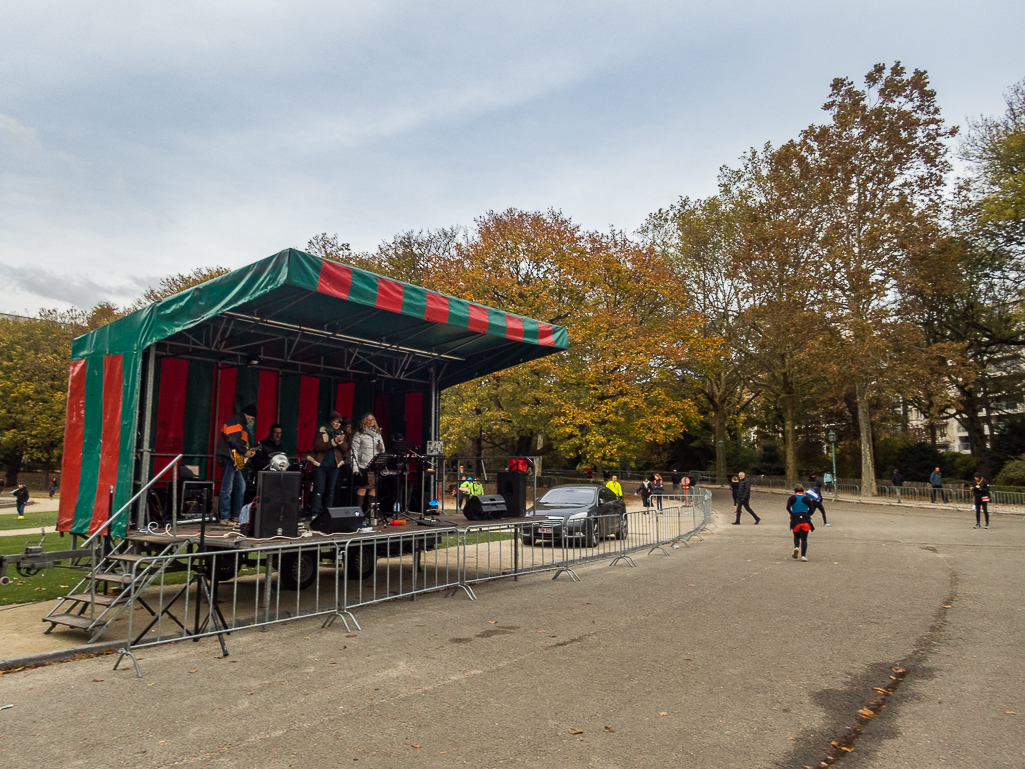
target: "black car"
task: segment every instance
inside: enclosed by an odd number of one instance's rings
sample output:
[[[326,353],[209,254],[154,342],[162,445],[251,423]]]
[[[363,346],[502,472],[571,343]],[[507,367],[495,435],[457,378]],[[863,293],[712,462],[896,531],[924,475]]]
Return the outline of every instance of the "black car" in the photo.
[[[538,539],[570,544],[582,539],[585,546],[592,547],[605,537],[614,536],[618,539],[624,539],[627,534],[626,508],[623,500],[605,486],[575,485],[564,485],[550,488],[525,514],[534,519],[523,528],[522,538],[524,545],[533,545]]]

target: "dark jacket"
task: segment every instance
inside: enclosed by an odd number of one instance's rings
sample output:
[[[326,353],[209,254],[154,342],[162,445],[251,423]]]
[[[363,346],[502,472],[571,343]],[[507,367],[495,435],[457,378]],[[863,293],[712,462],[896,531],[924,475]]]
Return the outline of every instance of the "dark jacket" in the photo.
[[[258,471],[266,469],[270,463],[270,458],[280,453],[284,453],[280,442],[274,441],[269,437],[259,442],[256,453],[251,462],[253,468]]]
[[[737,488],[736,499],[738,503],[748,502],[750,500],[751,488],[750,479],[745,477],[745,478],[739,480]]]
[[[29,496],[29,492],[26,486],[20,486],[15,489],[12,493],[18,503],[24,504],[28,502]]]
[[[892,477],[892,482],[893,486],[898,487],[902,487],[904,482],[904,476],[898,472],[895,472]]]
[[[930,484],[934,487],[938,488],[942,486],[942,474],[938,471],[933,471],[930,476]]]
[[[247,428],[248,421],[245,415],[240,413],[232,416],[223,426],[220,433],[215,453],[217,458],[232,461],[231,449],[243,455],[249,451],[249,438]]]
[[[977,480],[970,488],[973,493],[975,502],[979,502],[990,496],[990,490],[988,482],[983,478]]]

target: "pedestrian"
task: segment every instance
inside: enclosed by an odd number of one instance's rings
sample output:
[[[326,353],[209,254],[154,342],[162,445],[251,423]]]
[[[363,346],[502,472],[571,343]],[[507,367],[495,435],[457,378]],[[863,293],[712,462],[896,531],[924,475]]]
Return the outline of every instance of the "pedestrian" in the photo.
[[[622,499],[623,495],[622,485],[620,483],[618,479],[618,475],[611,475],[611,479],[606,482],[605,486],[615,494],[616,494],[617,498]]]
[[[830,472],[826,472],[823,477],[825,485],[826,491],[833,492],[833,477]]]
[[[24,484],[18,484],[16,488],[11,493],[15,498],[17,507],[18,519],[21,520],[24,518],[24,513],[25,507],[29,498],[29,492],[27,488]]]
[[[901,502],[902,487],[904,482],[904,476],[896,469],[894,469],[892,477],[892,483],[895,490],[896,497],[898,505]]]
[[[990,492],[989,485],[985,478],[977,472],[974,476],[974,484],[970,487],[974,497],[974,505],[976,521],[975,529],[981,528],[980,511],[985,514],[985,528],[990,529],[990,522],[988,508],[989,496]]]
[[[931,494],[931,502],[935,504],[938,491],[943,503],[946,503],[945,492],[942,481],[942,475],[939,467],[936,467],[930,476]]]
[[[55,494],[57,487],[57,479],[52,477],[49,489],[49,498],[52,500]]]
[[[794,494],[789,497],[786,504],[787,511],[790,515],[790,528],[793,534],[793,542],[794,546],[792,558],[806,562],[808,535],[814,528],[811,517],[807,496],[801,483],[794,486]]]
[[[681,476],[679,472],[674,469],[671,475],[672,491],[679,494],[681,481]]]
[[[661,511],[662,507],[664,488],[664,483],[660,475],[656,473],[653,475],[653,479],[651,483],[651,494],[657,510]]]
[[[750,507],[750,500],[751,488],[750,481],[744,472],[740,472],[738,476],[737,493],[736,497],[737,503],[737,523],[739,523],[742,510],[744,507],[755,519],[755,525],[760,524],[760,519]]]
[[[808,501],[809,511],[809,515],[812,516],[817,508],[821,512],[823,520],[825,526],[832,526],[827,521],[822,499],[822,494],[819,487],[811,487],[806,492],[806,497]]]
[[[644,514],[648,514],[648,510],[650,506],[650,502],[651,488],[649,480],[645,478],[641,482],[635,493],[640,495],[645,510]]]

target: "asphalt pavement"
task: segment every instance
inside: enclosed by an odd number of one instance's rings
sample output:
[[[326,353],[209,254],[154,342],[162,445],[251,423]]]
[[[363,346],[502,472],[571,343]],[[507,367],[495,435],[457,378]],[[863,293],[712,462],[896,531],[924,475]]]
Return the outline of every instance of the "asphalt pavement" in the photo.
[[[794,561],[782,497],[755,492],[753,506],[764,521],[732,526],[726,494],[717,491],[718,525],[690,548],[635,555],[636,567],[600,563],[579,568],[580,583],[543,574],[475,586],[478,600],[437,594],[358,609],[362,631],[347,633],[340,621],[325,630],[313,619],[229,635],[226,659],[213,638],[140,650],[141,680],[126,661],[114,672],[112,655],[0,675],[0,730],[0,765],[7,767],[254,767],[715,767],[785,769],[834,765],[845,768],[1025,767],[1025,664],[1021,650],[1024,525],[1020,517],[994,516],[992,529],[973,529],[974,519],[966,511],[827,503],[831,524],[810,534],[809,562]]]

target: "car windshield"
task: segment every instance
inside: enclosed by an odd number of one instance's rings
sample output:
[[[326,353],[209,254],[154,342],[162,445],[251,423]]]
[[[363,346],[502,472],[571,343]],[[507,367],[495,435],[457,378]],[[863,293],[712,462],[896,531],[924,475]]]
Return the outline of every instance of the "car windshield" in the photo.
[[[567,506],[585,506],[593,503],[595,495],[595,488],[579,487],[577,488],[561,488],[551,489],[541,497],[540,504]]]

